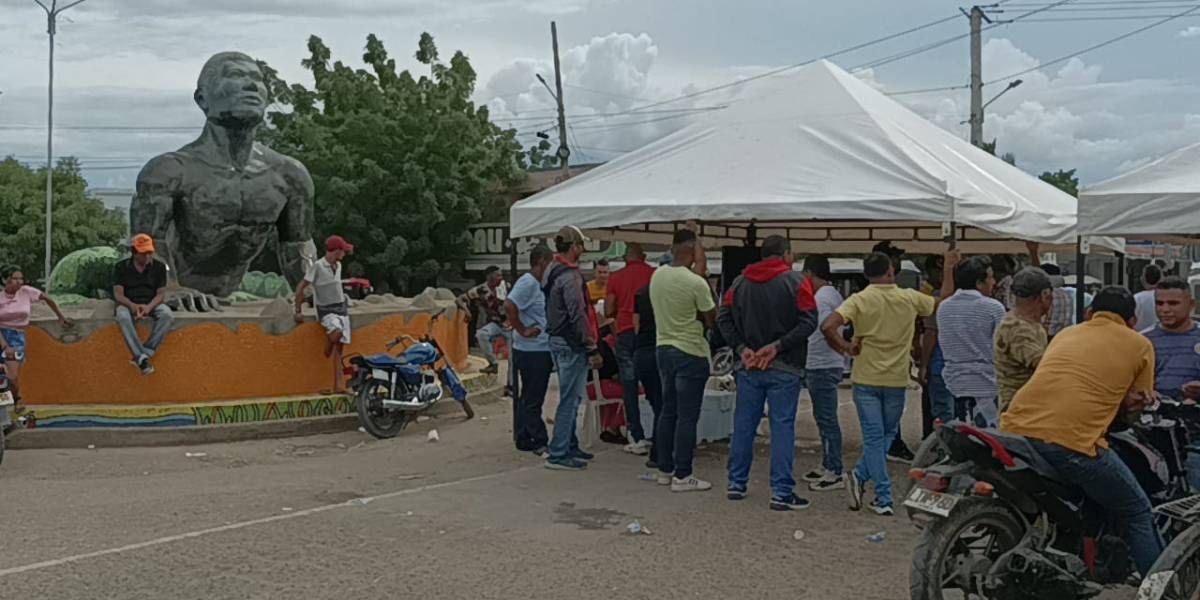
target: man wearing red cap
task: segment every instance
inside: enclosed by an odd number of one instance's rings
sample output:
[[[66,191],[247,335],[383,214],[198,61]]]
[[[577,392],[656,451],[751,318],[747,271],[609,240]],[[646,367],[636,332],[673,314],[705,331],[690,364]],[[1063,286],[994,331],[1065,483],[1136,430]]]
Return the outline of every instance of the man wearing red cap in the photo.
[[[169,331],[173,321],[173,313],[165,303],[167,282],[167,269],[164,263],[155,259],[155,243],[149,235],[140,232],[131,239],[132,256],[114,265],[113,288],[117,323],[132,356],[132,362],[145,376],[155,372],[150,360]],[[147,318],[154,321],[151,335],[145,343],[141,342],[135,323]]]
[[[313,293],[313,304],[316,310],[318,320],[326,332],[324,353],[326,357],[331,357],[333,365],[333,382],[332,393],[339,394],[346,392],[342,360],[343,346],[351,342],[351,327],[346,298],[343,291],[341,262],[346,254],[353,252],[354,246],[338,235],[333,235],[325,240],[326,254],[309,268],[304,278],[297,287],[295,299],[295,319],[298,324],[304,320],[301,312],[306,292],[311,286]]]

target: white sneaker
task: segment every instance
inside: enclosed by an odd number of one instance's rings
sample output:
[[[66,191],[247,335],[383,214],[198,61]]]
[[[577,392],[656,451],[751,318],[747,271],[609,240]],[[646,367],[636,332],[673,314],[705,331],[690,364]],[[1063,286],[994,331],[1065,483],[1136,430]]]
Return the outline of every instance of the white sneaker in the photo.
[[[671,483],[671,492],[683,492],[706,491],[712,488],[712,483],[696,478],[693,474],[684,479],[672,478]]]
[[[657,477],[656,483],[661,486],[667,486],[672,484],[673,477],[669,474],[665,474],[660,472]]]
[[[845,480],[841,475],[837,475],[830,473],[826,473],[823,477],[815,481],[810,482],[808,487],[812,491],[827,491],[843,489],[845,486]]]
[[[625,452],[636,455],[646,455],[650,452],[651,444],[645,440],[640,440],[640,441],[628,444],[623,447]]]

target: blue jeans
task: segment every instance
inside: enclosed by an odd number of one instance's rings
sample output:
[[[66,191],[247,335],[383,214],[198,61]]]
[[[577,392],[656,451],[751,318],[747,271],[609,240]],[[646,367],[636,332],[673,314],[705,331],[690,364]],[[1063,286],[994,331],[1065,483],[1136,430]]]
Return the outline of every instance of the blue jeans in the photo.
[[[615,351],[623,393],[623,400],[625,415],[630,441],[635,442],[643,440],[646,436],[641,423],[639,401],[639,374],[635,358],[636,346],[636,334],[631,331],[618,334]]]
[[[669,346],[659,346],[656,355],[662,386],[663,407],[654,440],[658,447],[657,466],[661,473],[674,473],[675,478],[684,479],[691,475],[697,435],[697,426],[706,384],[710,374],[710,367],[707,357],[694,356]]]
[[[1186,463],[1187,479],[1192,492],[1195,493],[1200,493],[1200,452],[1194,451],[1189,449],[1186,456]]]
[[[505,339],[509,345],[510,356],[512,351],[512,343],[511,332],[498,323],[490,322],[476,330],[476,340],[480,349],[484,354],[490,366],[498,364],[498,358],[495,353],[493,345],[496,339]],[[511,365],[508,373],[512,373]],[[509,383],[511,386],[511,377]]]
[[[153,322],[150,336],[145,343],[141,342],[133,315],[129,309],[122,305],[118,305],[115,310],[116,319],[119,329],[134,360],[139,361],[143,358],[152,358],[170,330],[174,319],[171,309],[164,304],[159,304],[151,313],[149,317]]]
[[[842,450],[842,437],[838,416],[838,386],[842,378],[843,368],[807,369],[801,383],[810,391],[813,415],[818,427],[822,445],[822,468],[828,472],[838,475],[843,473]]]
[[[547,445],[548,441],[547,429],[542,414],[543,405],[553,364],[553,359],[550,352],[536,351],[524,351],[513,349],[512,354],[512,367],[515,374],[514,379],[520,382],[513,391],[513,425],[514,441],[518,450],[531,451]]]
[[[728,462],[728,485],[730,489],[746,490],[752,462],[757,427],[763,416],[764,404],[769,406],[770,436],[770,485],[774,497],[787,498],[794,492],[793,468],[795,451],[795,419],[802,380],[801,376],[777,370],[755,371],[738,370],[737,375],[737,391],[734,415],[734,426]]]
[[[549,341],[553,360],[558,372],[560,401],[556,411],[554,427],[549,447],[550,460],[563,460],[574,457],[579,449],[576,427],[578,408],[584,397],[588,367],[587,352],[573,349],[563,338],[551,337]]]
[[[891,388],[854,384],[853,389],[853,397],[857,410],[863,435],[863,454],[854,470],[854,475],[864,484],[869,481],[874,482],[874,491],[877,504],[885,506],[892,506],[891,482],[886,465],[886,453],[890,445],[897,435],[905,401],[906,388]]]
[[[1030,439],[1031,443],[1038,453],[1051,464],[1063,479],[1080,487],[1089,498],[1104,508],[1110,515],[1119,519],[1126,529],[1125,538],[1140,572],[1147,573],[1163,550],[1163,543],[1155,526],[1150,501],[1130,470],[1113,450],[1100,448],[1095,458],[1059,446]]]

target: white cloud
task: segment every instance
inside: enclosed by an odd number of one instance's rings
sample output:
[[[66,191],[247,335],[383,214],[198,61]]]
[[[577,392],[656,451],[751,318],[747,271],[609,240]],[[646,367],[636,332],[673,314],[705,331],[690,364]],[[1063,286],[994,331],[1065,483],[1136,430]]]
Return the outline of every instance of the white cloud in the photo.
[[[1180,31],[1176,35],[1176,37],[1181,38],[1195,38],[1200,37],[1200,26],[1192,26]]]

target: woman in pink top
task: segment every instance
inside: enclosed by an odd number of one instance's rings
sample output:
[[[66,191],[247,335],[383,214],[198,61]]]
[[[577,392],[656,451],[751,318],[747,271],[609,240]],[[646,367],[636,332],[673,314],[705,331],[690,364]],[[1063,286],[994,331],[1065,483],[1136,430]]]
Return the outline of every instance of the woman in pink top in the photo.
[[[56,303],[50,298],[38,289],[24,285],[24,277],[21,271],[13,267],[4,267],[0,272],[0,278],[4,287],[0,295],[0,350],[3,354],[9,384],[16,403],[20,405],[20,375],[21,365],[25,359],[26,342],[25,329],[30,324],[31,306],[33,302],[44,301],[57,316],[60,323],[67,328],[74,324],[65,317]]]

